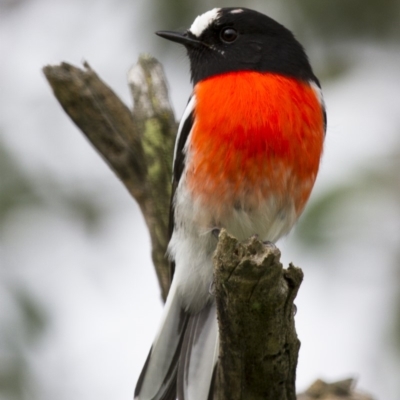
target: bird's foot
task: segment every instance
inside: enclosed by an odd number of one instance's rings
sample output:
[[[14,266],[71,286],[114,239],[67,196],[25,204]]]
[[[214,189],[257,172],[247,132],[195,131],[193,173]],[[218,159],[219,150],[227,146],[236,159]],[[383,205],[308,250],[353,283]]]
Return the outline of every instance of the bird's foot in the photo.
[[[209,294],[213,296],[215,295],[215,283],[214,279],[213,279],[210,284],[209,287]]]
[[[293,311],[292,309],[293,313],[293,315],[294,317],[297,313],[297,307],[294,303],[293,306]]]
[[[221,231],[221,229],[217,228],[213,228],[211,232],[214,237],[218,239],[219,237],[219,235]]]
[[[277,247],[273,242],[269,241],[263,241],[264,246],[271,250],[276,250],[277,248]]]

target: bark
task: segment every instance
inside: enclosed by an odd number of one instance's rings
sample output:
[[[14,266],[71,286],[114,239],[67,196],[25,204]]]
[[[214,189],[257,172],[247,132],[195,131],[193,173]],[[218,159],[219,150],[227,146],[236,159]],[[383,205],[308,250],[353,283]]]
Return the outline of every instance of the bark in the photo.
[[[294,300],[303,278],[302,270],[291,265],[287,269],[283,269],[280,259],[280,251],[273,245],[265,245],[255,237],[244,243],[240,243],[234,238],[222,231],[215,257],[215,284],[220,334],[220,355],[217,373],[218,400],[296,400],[295,382],[297,361],[300,343],[297,337],[294,321]]]
[[[367,400],[373,400],[373,398],[367,394],[355,391],[355,386],[356,382],[354,378],[349,378],[343,380],[331,383],[324,382],[324,381],[319,379],[314,382],[304,393],[298,395],[298,400]]]
[[[170,194],[171,169],[174,140],[177,127],[169,100],[165,77],[161,64],[152,57],[142,56],[129,73],[129,82],[135,105],[133,113],[97,75],[88,64],[84,62],[84,70],[65,63],[55,66],[45,66],[43,71],[57,98],[64,110],[88,139],[119,178],[140,206],[151,236],[153,260],[161,290],[161,296],[165,301],[170,283],[169,266],[165,257],[168,241],[168,229]]]
[[[83,70],[66,63],[44,67],[43,71],[57,99],[66,112],[116,174],[139,205],[149,230],[152,244],[152,257],[160,286],[162,299],[166,299],[170,283],[168,262],[165,257],[168,241],[168,229],[172,156],[177,125],[170,103],[166,81],[161,64],[151,56],[142,56],[127,75],[134,103],[133,110],[129,109],[85,62]],[[294,301],[303,277],[302,271],[291,265],[284,270],[279,260],[281,254],[275,246],[265,245],[254,237],[246,243],[240,243],[222,230],[214,259],[215,269],[215,288],[220,334],[220,356],[216,376],[217,400],[255,399],[294,400],[296,369],[300,344],[295,330],[294,317]],[[347,385],[338,385],[344,390],[318,380],[309,390],[298,396],[299,400],[325,399],[334,400],[338,394],[341,400],[371,400],[356,393]]]

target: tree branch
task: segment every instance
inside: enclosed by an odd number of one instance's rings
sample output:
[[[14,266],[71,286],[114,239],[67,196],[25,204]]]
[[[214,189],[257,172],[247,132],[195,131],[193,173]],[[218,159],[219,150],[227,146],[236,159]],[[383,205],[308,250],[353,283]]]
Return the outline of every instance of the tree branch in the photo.
[[[240,243],[222,230],[214,258],[215,268],[215,286],[220,336],[220,354],[217,375],[218,400],[296,400],[295,383],[297,361],[300,344],[295,330],[294,317],[294,300],[303,278],[302,270],[291,265],[286,271],[281,265],[279,250],[273,245],[266,246],[255,237],[244,243]]]
[[[152,257],[160,285],[162,298],[166,299],[170,283],[169,266],[165,257],[168,241],[168,228],[172,156],[176,129],[176,124],[173,112],[169,102],[165,76],[161,64],[152,57],[142,56],[129,73],[130,85],[135,103],[134,113],[130,111],[115,94],[85,62],[83,70],[66,63],[56,66],[45,66],[43,71],[54,92],[56,97],[65,111],[89,140],[120,179],[140,206],[150,233],[152,245]]]
[[[349,378],[343,380],[331,383],[327,383],[322,380],[318,379],[303,393],[298,395],[297,400],[373,400],[373,398],[366,394],[355,391],[355,386],[356,382],[354,378]]]

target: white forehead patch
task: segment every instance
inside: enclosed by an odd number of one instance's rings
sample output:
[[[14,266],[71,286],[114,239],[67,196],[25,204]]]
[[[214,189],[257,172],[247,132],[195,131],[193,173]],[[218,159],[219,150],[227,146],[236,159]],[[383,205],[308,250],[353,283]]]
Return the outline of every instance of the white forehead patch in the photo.
[[[191,33],[197,37],[200,37],[204,30],[208,27],[218,18],[220,10],[220,8],[215,8],[197,17],[194,21],[189,30]]]
[[[236,14],[241,13],[245,10],[241,9],[235,9],[230,12],[232,14]]]

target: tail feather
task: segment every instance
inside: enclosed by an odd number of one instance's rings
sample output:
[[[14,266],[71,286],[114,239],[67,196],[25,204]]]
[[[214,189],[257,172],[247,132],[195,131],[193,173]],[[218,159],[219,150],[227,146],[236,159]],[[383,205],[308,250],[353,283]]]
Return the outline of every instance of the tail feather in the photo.
[[[134,400],[175,400],[176,396],[176,381],[180,352],[185,335],[186,327],[190,316],[181,308],[178,300],[174,293],[170,293],[165,308],[161,327],[155,339],[137,383],[134,395]]]
[[[182,346],[177,379],[178,395],[179,400],[208,400],[212,394],[213,376],[218,357],[218,328],[215,302],[211,302],[198,313],[190,316],[184,339]]]
[[[183,310],[172,286],[166,304],[161,327],[155,339],[137,383],[134,396],[134,400],[175,400],[177,395],[179,400],[208,400],[212,398],[213,384],[213,377],[218,356],[218,328],[215,302],[209,302],[199,313],[191,314]]]

